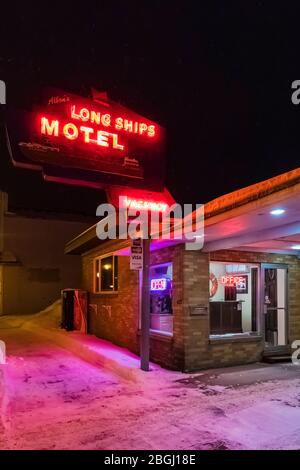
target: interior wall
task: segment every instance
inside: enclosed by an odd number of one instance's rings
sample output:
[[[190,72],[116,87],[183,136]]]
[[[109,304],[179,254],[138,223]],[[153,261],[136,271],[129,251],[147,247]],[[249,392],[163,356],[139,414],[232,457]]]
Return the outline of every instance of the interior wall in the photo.
[[[210,273],[214,274],[218,280],[218,287],[216,293],[210,300],[213,301],[223,301],[224,299],[225,291],[224,287],[219,281],[220,277],[225,274],[225,264],[216,262],[211,262],[210,265]]]

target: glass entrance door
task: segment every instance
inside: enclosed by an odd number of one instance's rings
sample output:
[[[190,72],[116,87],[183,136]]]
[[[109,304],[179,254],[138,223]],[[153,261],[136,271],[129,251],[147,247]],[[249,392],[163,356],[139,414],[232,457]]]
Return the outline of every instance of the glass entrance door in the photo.
[[[270,264],[262,265],[263,297],[263,324],[265,343],[266,348],[274,348],[288,345],[287,344],[288,339],[287,318],[287,302],[288,294],[287,290],[288,282],[287,284],[288,268],[284,265]]]

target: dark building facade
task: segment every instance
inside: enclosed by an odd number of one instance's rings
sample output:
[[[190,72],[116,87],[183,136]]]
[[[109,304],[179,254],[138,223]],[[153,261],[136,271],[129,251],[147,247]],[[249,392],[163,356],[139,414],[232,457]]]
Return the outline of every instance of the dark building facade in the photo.
[[[9,208],[7,193],[0,192],[0,314],[10,315],[29,314],[41,311],[59,298],[61,289],[65,287],[78,287],[81,281],[80,268],[80,259],[64,256],[64,244],[79,231],[83,231],[88,226],[87,222],[77,220],[74,216],[62,216],[58,214],[50,214],[30,211],[14,211]]]

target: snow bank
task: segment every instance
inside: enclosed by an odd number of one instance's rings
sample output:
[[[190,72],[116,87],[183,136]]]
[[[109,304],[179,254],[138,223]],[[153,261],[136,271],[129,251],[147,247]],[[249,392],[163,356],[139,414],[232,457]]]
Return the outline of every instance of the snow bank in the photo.
[[[40,312],[33,315],[27,318],[26,324],[27,326],[30,324],[39,326],[45,328],[60,328],[62,312],[62,303],[61,299],[59,299],[50,305]]]
[[[68,332],[60,328],[62,301],[58,300],[42,311],[34,315],[28,316],[26,320],[22,324],[22,328],[29,330],[43,337],[68,350],[77,356],[95,366],[104,368],[127,380],[138,382],[145,381],[146,374],[150,384],[153,380],[153,373],[155,373],[155,381],[166,372],[162,368],[155,364],[150,364],[151,373],[145,372],[140,370],[140,358],[125,348],[120,347],[102,339],[98,338],[93,335],[86,335],[76,331]]]

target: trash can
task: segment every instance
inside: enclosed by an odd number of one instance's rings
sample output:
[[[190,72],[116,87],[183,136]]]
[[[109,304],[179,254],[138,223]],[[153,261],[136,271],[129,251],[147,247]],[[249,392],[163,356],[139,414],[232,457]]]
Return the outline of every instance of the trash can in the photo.
[[[87,333],[87,321],[88,299],[88,292],[80,289],[63,289],[62,292],[62,314],[61,327],[69,331],[76,330],[82,333]]]
[[[62,313],[61,328],[65,329],[68,331],[72,331],[74,328],[74,290],[72,289],[64,289],[62,292]]]

